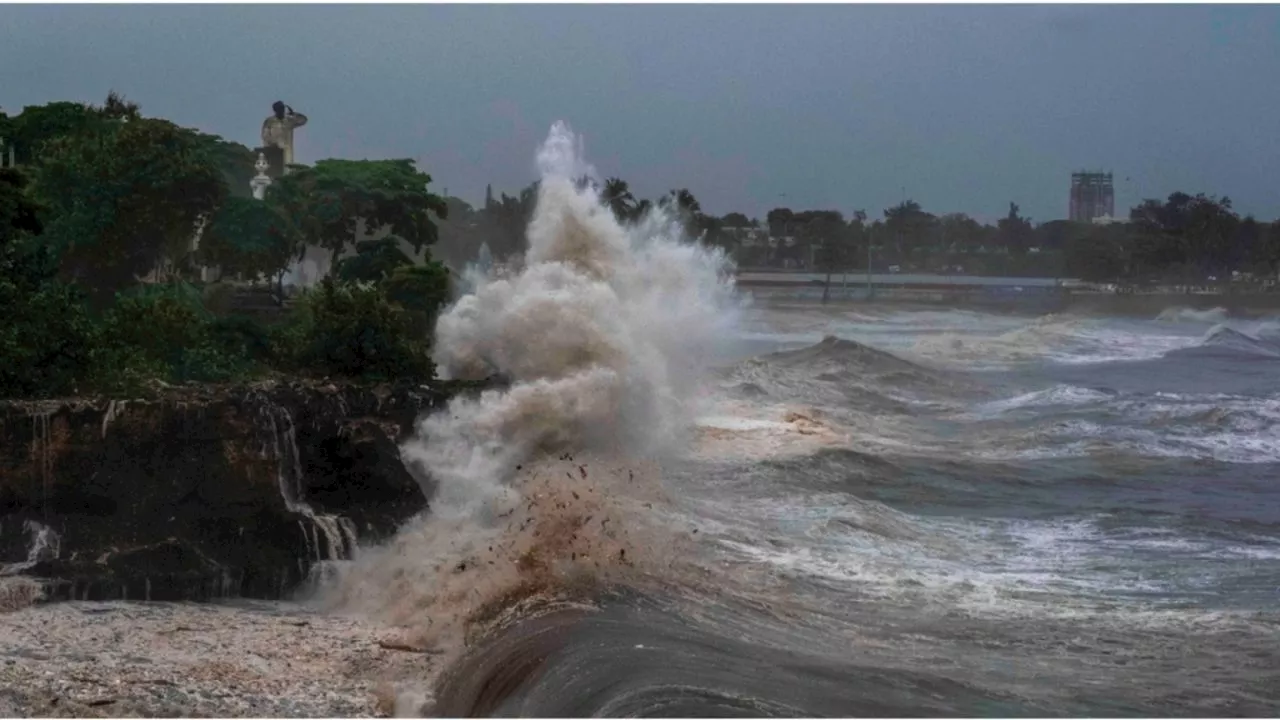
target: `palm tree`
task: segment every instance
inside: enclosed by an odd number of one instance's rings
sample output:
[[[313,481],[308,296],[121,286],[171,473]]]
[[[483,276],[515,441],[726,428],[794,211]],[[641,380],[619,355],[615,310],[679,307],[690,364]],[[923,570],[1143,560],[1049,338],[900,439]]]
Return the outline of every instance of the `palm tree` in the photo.
[[[606,180],[601,195],[601,201],[610,208],[617,220],[621,223],[634,219],[637,206],[636,199],[630,190],[627,182],[619,178],[614,177]]]
[[[683,189],[673,190],[659,200],[659,206],[672,211],[688,235],[693,235],[696,228],[698,218],[702,215],[700,204],[688,189]]]
[[[673,205],[679,213],[691,215],[695,215],[701,212],[700,204],[688,189],[680,189],[671,191],[659,201],[659,205],[666,206]]]
[[[647,199],[640,199],[635,205],[631,213],[631,218],[632,222],[637,222],[650,212],[653,206],[652,202]]]

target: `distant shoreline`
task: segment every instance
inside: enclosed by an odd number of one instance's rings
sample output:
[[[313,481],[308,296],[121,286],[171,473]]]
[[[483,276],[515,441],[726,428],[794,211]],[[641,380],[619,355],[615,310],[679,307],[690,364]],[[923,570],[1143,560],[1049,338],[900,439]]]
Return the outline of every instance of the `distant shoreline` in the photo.
[[[905,275],[893,285],[886,283],[887,275],[872,275],[873,289],[869,302],[865,274],[858,276],[850,274],[845,282],[841,275],[833,275],[828,297],[830,303],[845,306],[876,304],[943,306],[1011,312],[1041,313],[1064,312],[1087,314],[1152,317],[1169,308],[1200,310],[1223,309],[1231,314],[1245,316],[1268,315],[1280,309],[1280,293],[1193,293],[1169,292],[1123,294],[1060,286],[1055,279],[966,276],[937,276]],[[821,302],[825,284],[815,279],[826,275],[788,272],[768,273],[754,271],[737,275],[737,287],[763,303],[799,303],[807,305]]]

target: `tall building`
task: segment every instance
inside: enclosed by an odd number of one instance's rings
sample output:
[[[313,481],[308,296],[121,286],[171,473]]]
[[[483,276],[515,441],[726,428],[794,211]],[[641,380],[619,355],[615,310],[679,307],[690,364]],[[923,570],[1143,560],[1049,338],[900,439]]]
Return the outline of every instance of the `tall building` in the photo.
[[[1072,174],[1069,201],[1069,220],[1076,222],[1091,222],[1097,217],[1114,217],[1114,189],[1112,172],[1076,172]]]

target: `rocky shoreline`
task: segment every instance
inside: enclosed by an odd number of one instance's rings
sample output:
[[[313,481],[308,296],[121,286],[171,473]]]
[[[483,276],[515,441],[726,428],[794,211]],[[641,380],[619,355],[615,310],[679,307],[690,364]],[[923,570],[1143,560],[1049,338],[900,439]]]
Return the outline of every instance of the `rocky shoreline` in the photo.
[[[0,578],[27,577],[40,582],[47,600],[205,601],[226,598],[285,599],[320,566],[349,557],[357,542],[376,542],[390,536],[405,520],[427,508],[426,492],[400,462],[398,444],[412,434],[419,416],[445,405],[454,394],[478,391],[478,384],[392,385],[366,386],[292,381],[223,387],[170,388],[148,399],[74,399],[36,402],[0,401]]]

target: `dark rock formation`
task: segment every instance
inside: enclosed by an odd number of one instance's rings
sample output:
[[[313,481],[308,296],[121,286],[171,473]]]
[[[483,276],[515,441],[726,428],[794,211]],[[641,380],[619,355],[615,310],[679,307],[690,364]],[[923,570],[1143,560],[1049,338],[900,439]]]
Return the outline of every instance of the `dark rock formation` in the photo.
[[[382,540],[427,504],[423,491],[399,460],[398,443],[412,434],[418,416],[444,404],[455,389],[444,387],[381,386],[374,388],[294,383],[225,388],[171,390],[152,400],[16,402],[0,403],[0,574],[23,574],[45,580],[51,598],[100,599],[202,600],[227,596],[278,598],[287,594],[321,562],[349,557],[355,542]]]

